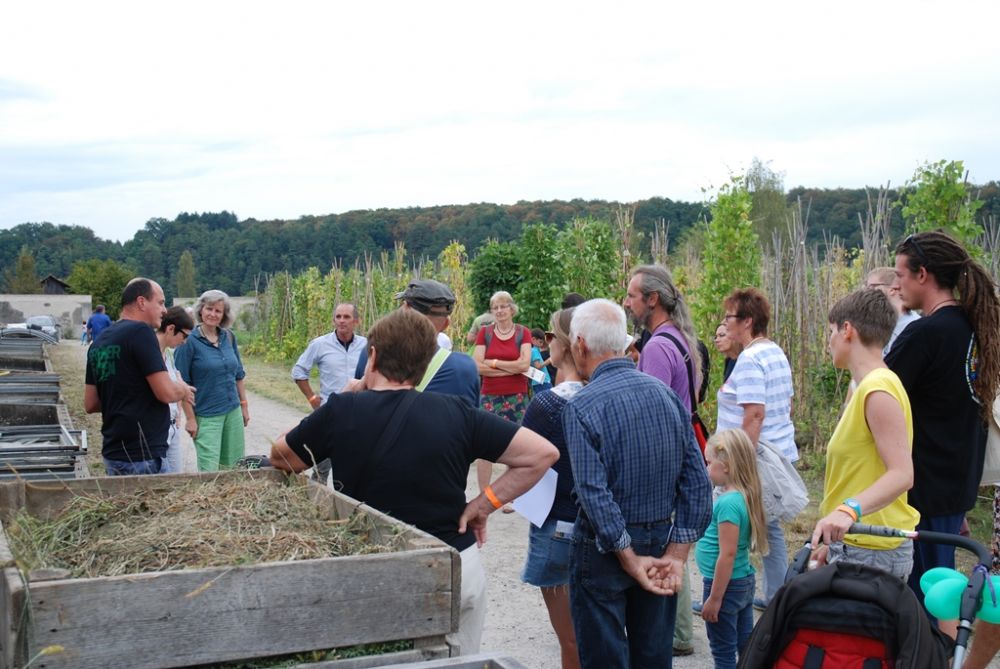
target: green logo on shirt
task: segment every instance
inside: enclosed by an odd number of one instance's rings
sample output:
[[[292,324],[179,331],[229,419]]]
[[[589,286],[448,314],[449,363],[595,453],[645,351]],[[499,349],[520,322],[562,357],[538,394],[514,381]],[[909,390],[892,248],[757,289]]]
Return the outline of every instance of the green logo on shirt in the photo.
[[[116,363],[120,356],[121,350],[120,345],[106,345],[90,351],[90,360],[96,383],[104,382],[116,374]]]

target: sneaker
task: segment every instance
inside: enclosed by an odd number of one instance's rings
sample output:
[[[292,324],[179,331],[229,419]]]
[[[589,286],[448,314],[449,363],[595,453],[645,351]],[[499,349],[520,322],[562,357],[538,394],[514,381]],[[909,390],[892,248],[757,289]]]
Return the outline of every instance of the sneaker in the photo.
[[[768,603],[764,599],[760,598],[754,598],[753,603],[753,607],[755,610],[763,612],[767,609]]]
[[[681,656],[689,656],[694,654],[694,650],[693,646],[682,648],[678,648],[677,646],[673,646],[673,651],[672,655],[676,657]]]
[[[693,613],[701,615],[703,608],[703,602],[692,602],[692,609]]]

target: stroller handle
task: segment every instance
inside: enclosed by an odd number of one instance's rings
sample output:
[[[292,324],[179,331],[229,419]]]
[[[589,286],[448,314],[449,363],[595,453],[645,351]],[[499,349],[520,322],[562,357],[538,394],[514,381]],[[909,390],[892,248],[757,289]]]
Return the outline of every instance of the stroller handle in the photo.
[[[882,526],[854,523],[848,531],[847,534],[863,534],[882,537],[900,538],[954,546],[965,550],[975,555],[980,563],[988,568],[992,561],[992,552],[980,543],[970,538],[947,533],[926,531],[910,531]]]

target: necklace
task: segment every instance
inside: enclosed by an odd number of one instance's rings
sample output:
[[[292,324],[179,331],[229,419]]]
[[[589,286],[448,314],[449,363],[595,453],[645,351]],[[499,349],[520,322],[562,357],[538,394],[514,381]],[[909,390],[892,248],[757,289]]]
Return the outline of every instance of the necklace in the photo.
[[[944,305],[949,303],[953,303],[958,302],[953,298],[948,298],[941,301],[932,306],[925,314],[925,316],[929,316],[933,314],[938,308]]]
[[[511,335],[515,331],[515,327],[513,323],[512,323],[509,329],[502,331],[500,329],[497,325],[494,329],[497,336],[505,338]]]
[[[747,344],[745,348],[748,348],[752,346],[759,341],[766,341],[768,337],[764,336],[760,336],[753,339]]]

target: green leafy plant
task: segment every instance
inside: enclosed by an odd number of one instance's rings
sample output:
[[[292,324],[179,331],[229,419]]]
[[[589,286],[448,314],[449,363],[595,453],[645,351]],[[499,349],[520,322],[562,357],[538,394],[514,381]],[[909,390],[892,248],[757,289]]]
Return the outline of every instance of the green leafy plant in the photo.
[[[486,311],[489,307],[489,300],[493,293],[502,290],[515,294],[523,277],[519,267],[519,251],[517,245],[512,242],[503,243],[491,239],[484,243],[479,249],[469,268],[469,284],[475,303],[477,313]]]
[[[942,160],[932,163],[928,162],[918,168],[904,190],[901,207],[902,214],[908,221],[907,231],[920,232],[941,228],[952,234],[972,251],[976,251],[978,256],[982,252],[976,243],[985,229],[975,221],[976,212],[983,206],[983,202],[973,197],[967,181],[967,174],[962,161],[949,161]]]
[[[518,246],[518,266],[522,276],[529,278],[519,284],[515,299],[520,309],[516,321],[529,327],[544,327],[548,324],[551,313],[558,309],[565,290],[564,272],[560,264],[557,246],[557,232],[554,226],[543,224],[535,224],[524,227]]]

